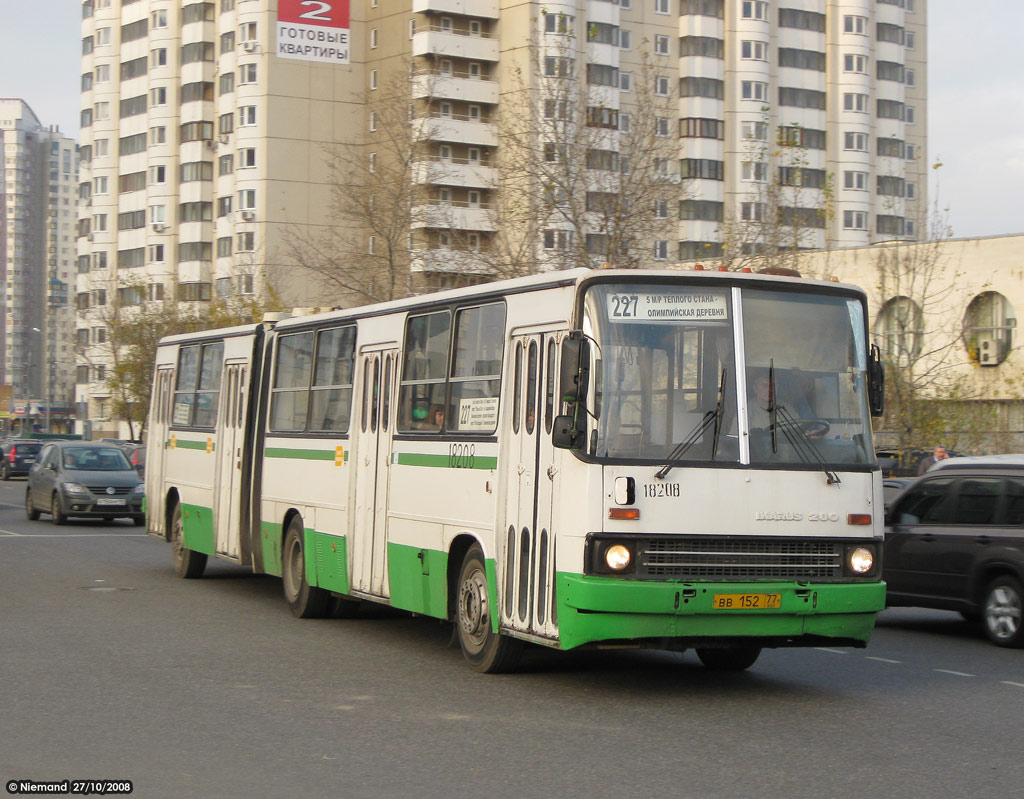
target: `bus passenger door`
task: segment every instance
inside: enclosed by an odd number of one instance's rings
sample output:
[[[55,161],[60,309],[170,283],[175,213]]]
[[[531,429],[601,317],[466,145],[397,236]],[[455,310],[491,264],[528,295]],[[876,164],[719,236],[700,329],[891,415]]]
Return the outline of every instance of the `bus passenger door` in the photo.
[[[238,558],[240,549],[240,521],[239,517],[241,478],[241,460],[244,430],[247,365],[243,362],[226,364],[222,383],[220,411],[218,415],[217,450],[215,454],[217,475],[216,480],[215,516],[216,522],[216,553],[231,558]]]
[[[351,565],[353,589],[384,598],[389,592],[386,582],[386,531],[389,482],[389,454],[391,450],[391,410],[398,349],[376,349],[371,345],[361,349],[358,364],[358,380],[361,390],[358,409],[353,422],[355,493],[353,524],[349,536],[349,554]]]
[[[513,337],[511,395],[509,399],[512,412],[506,419],[504,432],[507,441],[505,521],[503,525],[501,590],[503,622],[518,630],[548,637],[557,636],[557,621],[554,617],[554,540],[551,528],[553,496],[557,472],[553,467],[554,452],[550,432],[556,407],[554,401],[558,349],[554,330]]]
[[[146,491],[147,532],[165,535],[169,532],[166,528],[164,516],[165,498],[164,476],[169,438],[170,413],[174,371],[172,367],[158,369],[154,382],[154,391],[151,400],[151,411],[147,436],[147,453],[145,475]]]

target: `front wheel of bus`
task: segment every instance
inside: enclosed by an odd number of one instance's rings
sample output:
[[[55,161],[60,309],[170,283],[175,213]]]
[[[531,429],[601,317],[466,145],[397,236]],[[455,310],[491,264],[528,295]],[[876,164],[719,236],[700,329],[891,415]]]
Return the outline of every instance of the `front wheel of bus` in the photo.
[[[319,618],[324,616],[327,612],[331,596],[327,591],[309,585],[306,575],[304,552],[304,531],[301,519],[296,515],[290,523],[285,540],[282,563],[283,569],[283,589],[285,598],[295,616],[299,618]]]
[[[171,531],[172,557],[176,574],[181,578],[193,579],[201,577],[204,571],[207,560],[206,554],[187,549],[183,545],[183,523],[180,504],[176,504],[173,509]]]
[[[753,665],[761,653],[761,647],[738,647],[723,649],[713,649],[696,648],[696,654],[706,668],[713,671],[742,671]]]
[[[467,553],[460,572],[457,589],[455,621],[460,645],[466,659],[474,670],[487,673],[501,673],[514,671],[522,654],[523,642],[493,631],[491,621],[491,607],[483,553],[479,545],[473,545]]]

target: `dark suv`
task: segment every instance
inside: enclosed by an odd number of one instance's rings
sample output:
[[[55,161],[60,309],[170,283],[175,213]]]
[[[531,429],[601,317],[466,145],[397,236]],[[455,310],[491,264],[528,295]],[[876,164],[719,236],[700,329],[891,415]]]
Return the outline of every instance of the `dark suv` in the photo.
[[[42,446],[42,442],[34,440],[18,439],[9,439],[4,442],[0,451],[0,479],[7,481],[13,476],[28,474],[31,467],[35,462],[38,454]]]
[[[981,618],[988,638],[999,646],[1024,647],[1024,455],[946,459],[904,490],[887,513],[883,560],[883,576],[888,586],[887,601],[888,606],[915,606],[954,610],[971,619]]]

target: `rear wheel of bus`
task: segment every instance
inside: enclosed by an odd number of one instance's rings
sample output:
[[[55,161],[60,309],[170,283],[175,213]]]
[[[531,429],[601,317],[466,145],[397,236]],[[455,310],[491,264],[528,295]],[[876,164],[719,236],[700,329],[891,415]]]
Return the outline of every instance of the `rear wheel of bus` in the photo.
[[[171,534],[172,556],[176,573],[179,577],[193,579],[201,577],[205,569],[208,555],[187,549],[183,545],[183,522],[180,503],[175,502],[172,511]]]
[[[330,593],[322,589],[310,586],[307,580],[304,553],[304,530],[301,518],[297,514],[290,522],[283,547],[282,570],[284,595],[294,615],[299,618],[320,618],[327,614],[331,598]]]
[[[467,553],[460,571],[457,587],[455,622],[460,646],[466,659],[475,670],[487,673],[500,673],[514,671],[520,658],[524,644],[521,640],[511,638],[493,631],[491,620],[492,607],[489,595],[483,551],[478,544],[474,544]]]
[[[753,665],[761,653],[761,647],[736,647],[734,648],[696,648],[696,654],[706,668],[715,671],[742,671]]]

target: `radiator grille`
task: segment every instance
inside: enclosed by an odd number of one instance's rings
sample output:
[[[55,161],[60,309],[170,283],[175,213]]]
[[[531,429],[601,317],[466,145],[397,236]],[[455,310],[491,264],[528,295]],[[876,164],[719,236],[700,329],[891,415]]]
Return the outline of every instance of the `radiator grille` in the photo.
[[[88,489],[94,494],[100,496],[109,496],[107,486],[88,486]],[[123,486],[114,487],[113,495],[127,495],[132,491],[131,487]]]
[[[739,539],[703,538],[673,538],[644,539],[638,548],[637,577],[650,579],[737,580],[773,579],[796,580],[833,580],[842,578],[842,543],[836,541],[748,538]]]

